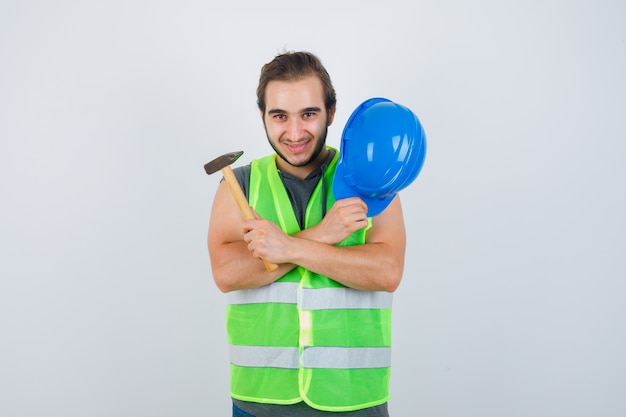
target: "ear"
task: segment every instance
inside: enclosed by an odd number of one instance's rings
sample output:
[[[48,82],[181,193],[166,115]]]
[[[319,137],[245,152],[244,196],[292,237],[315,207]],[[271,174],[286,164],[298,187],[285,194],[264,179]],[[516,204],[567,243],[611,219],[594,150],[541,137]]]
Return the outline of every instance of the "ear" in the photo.
[[[336,105],[332,105],[334,106],[332,108],[328,110],[328,117],[327,126],[329,126],[332,124],[336,110]]]

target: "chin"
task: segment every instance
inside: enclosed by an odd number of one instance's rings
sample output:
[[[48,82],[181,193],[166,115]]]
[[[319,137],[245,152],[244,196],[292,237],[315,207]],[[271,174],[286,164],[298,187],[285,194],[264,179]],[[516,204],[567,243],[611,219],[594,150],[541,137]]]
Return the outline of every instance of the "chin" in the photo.
[[[295,157],[289,158],[287,162],[291,165],[295,167],[302,167],[307,165],[311,163],[310,155],[306,157]]]

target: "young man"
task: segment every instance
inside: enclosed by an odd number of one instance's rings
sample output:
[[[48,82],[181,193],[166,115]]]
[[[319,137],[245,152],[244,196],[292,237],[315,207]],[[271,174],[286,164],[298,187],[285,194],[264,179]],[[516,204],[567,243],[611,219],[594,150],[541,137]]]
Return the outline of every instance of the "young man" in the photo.
[[[231,394],[233,398],[233,416],[311,417],[331,415],[361,417],[386,416],[390,374],[391,294],[398,287],[403,273],[405,246],[405,231],[401,205],[397,195],[384,211],[372,218],[367,218],[367,205],[358,196],[334,201],[332,183],[338,159],[338,151],[326,145],[327,128],[332,124],[336,108],[335,92],[327,72],[317,57],[307,52],[289,52],[277,56],[262,68],[257,94],[259,109],[268,140],[275,153],[234,170],[258,218],[244,222],[225,181],[218,187],[213,204],[208,235],[208,245],[214,280],[221,291],[228,293],[227,326],[231,360]],[[268,273],[260,259],[279,264],[278,270]]]

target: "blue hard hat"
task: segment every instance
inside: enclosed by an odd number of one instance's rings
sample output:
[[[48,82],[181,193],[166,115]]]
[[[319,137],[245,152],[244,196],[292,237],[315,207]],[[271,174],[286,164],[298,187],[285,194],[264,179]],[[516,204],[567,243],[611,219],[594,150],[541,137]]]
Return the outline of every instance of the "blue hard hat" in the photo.
[[[370,98],[359,105],[351,115],[344,128],[341,139],[340,156],[333,181],[333,193],[336,199],[358,196],[368,205],[368,216],[372,217],[380,213],[387,207],[398,192],[412,183],[418,175],[423,165],[426,151],[426,138],[424,130],[418,118],[410,109],[385,98]]]

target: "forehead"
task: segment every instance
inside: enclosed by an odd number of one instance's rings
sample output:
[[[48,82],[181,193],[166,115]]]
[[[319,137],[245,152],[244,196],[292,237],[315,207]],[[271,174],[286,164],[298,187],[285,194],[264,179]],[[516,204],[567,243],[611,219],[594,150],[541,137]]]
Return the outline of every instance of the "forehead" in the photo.
[[[322,84],[318,77],[311,76],[299,80],[291,81],[273,80],[267,84],[265,93],[266,107],[267,111],[274,109],[280,109],[288,111],[296,111],[310,107],[315,107],[324,108],[324,97]]]

